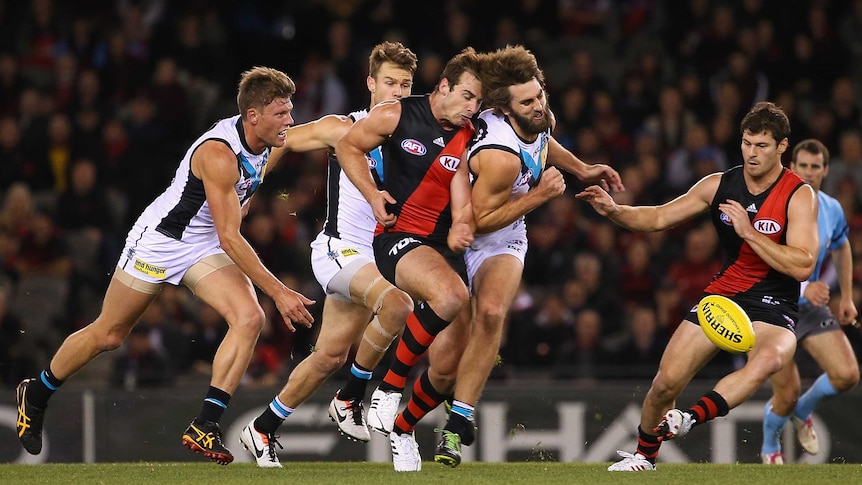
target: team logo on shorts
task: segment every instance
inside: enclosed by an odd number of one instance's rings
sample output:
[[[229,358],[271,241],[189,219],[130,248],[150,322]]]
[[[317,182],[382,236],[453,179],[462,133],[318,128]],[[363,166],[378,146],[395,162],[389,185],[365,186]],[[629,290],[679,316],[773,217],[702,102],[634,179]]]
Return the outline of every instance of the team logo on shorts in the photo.
[[[166,268],[152,265],[141,260],[136,258],[134,262],[134,268],[138,271],[148,275],[152,277],[159,278],[164,278],[166,275]]]

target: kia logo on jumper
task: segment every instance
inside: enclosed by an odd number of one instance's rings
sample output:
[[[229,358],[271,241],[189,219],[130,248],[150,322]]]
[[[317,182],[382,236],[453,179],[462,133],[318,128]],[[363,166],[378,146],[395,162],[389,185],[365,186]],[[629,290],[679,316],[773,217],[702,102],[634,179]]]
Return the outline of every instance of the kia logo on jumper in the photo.
[[[782,227],[778,222],[770,219],[762,219],[758,220],[755,220],[753,224],[755,229],[756,230],[761,233],[767,235],[775,234],[781,231]]]
[[[406,139],[401,142],[401,146],[403,150],[411,154],[419,156],[425,155],[427,151],[426,147],[418,141],[413,139]]]
[[[447,170],[453,172],[457,171],[457,169],[460,163],[460,159],[456,157],[445,155],[439,157],[440,164]]]

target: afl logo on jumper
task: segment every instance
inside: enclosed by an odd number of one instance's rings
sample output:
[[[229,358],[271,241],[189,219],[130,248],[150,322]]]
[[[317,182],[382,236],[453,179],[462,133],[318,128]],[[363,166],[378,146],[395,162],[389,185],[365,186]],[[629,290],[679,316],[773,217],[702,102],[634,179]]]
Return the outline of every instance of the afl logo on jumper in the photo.
[[[427,151],[426,147],[418,141],[413,139],[406,139],[401,142],[401,146],[403,150],[409,153],[414,155],[421,156],[425,155]]]
[[[723,212],[721,212],[719,216],[719,219],[726,225],[731,226],[733,225],[731,220],[730,217]]]
[[[769,219],[761,219],[754,221],[753,225],[756,230],[761,233],[767,235],[775,234],[781,231],[782,229],[781,225],[776,221]]]
[[[373,170],[377,168],[377,161],[373,158],[370,156],[366,154],[366,159],[370,170]]]
[[[460,159],[456,157],[445,155],[439,157],[440,164],[447,170],[452,172],[456,172],[458,167],[460,163]]]

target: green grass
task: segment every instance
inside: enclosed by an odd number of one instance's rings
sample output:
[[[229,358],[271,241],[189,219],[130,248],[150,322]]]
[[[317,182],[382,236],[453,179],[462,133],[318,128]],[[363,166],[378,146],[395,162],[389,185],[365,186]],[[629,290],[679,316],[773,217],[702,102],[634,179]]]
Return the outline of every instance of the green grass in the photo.
[[[430,484],[470,485],[493,484],[607,484],[656,482],[663,484],[782,484],[847,484],[862,483],[862,465],[852,464],[763,466],[752,464],[730,465],[704,464],[660,464],[657,472],[613,473],[605,471],[608,464],[540,462],[518,463],[467,463],[453,470],[432,462],[423,462],[423,471],[416,473],[397,473],[386,463],[338,462],[284,462],[285,469],[260,469],[251,464],[234,464],[222,467],[209,463],[160,463],[0,465],[0,483],[17,485],[34,484],[90,485],[95,484],[201,484],[209,485],[326,484],[374,485],[403,484],[417,485]]]

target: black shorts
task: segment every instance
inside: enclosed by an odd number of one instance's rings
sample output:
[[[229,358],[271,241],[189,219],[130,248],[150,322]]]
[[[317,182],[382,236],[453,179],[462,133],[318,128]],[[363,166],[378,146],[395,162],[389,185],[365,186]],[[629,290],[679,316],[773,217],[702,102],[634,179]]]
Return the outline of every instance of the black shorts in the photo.
[[[800,341],[809,336],[817,335],[825,332],[841,330],[840,325],[828,306],[817,307],[808,302],[800,305],[799,314],[799,321],[796,331],[797,340]]]
[[[737,303],[747,314],[752,322],[757,321],[761,321],[773,325],[785,328],[795,332],[798,319],[798,304],[795,302],[779,302],[763,296],[751,296],[742,294],[729,297],[732,301]],[[696,324],[700,324],[697,317],[697,305],[695,305],[687,315],[686,319]]]
[[[395,282],[396,266],[403,256],[414,249],[421,246],[429,246],[441,254],[466,285],[468,280],[466,266],[463,256],[452,251],[447,245],[434,242],[420,236],[401,232],[387,232],[374,236],[373,247],[376,264],[381,274],[391,283],[397,286]]]

